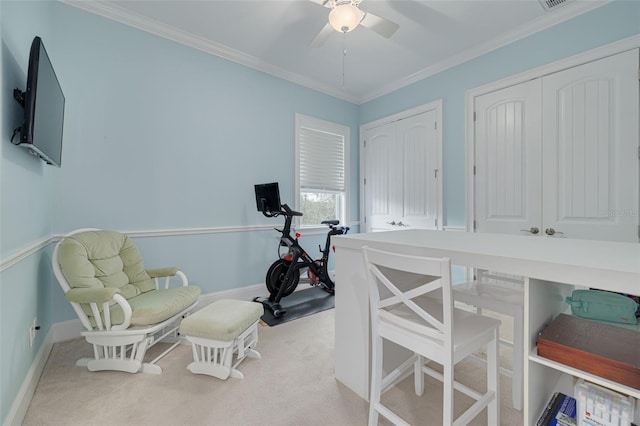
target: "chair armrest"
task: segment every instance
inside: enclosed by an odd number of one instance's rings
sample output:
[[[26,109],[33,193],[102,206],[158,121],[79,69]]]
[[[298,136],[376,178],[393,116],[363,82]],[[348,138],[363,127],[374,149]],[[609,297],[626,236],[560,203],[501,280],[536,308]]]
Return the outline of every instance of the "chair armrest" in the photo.
[[[114,295],[121,292],[116,288],[73,288],[65,294],[66,299],[72,302],[79,303],[95,303],[99,304],[111,301]]]
[[[132,310],[127,300],[119,294],[120,290],[116,288],[75,288],[68,291],[65,296],[70,302],[86,304],[89,304],[96,327],[100,330],[126,330],[130,325],[132,314]],[[115,302],[122,310],[124,317],[123,323],[112,327],[111,318],[110,302]],[[88,330],[93,330],[94,328],[83,311],[83,315],[79,314],[83,323]]]
[[[176,267],[164,267],[166,268],[147,269],[146,271],[151,278],[174,276],[180,270]]]
[[[170,283],[170,279],[172,276],[176,276],[180,278],[182,286],[188,286],[188,280],[185,274],[176,267],[164,267],[166,268],[147,269],[146,271],[148,274],[154,281],[157,289],[161,288],[158,278],[166,277],[165,280],[164,289],[169,288]]]

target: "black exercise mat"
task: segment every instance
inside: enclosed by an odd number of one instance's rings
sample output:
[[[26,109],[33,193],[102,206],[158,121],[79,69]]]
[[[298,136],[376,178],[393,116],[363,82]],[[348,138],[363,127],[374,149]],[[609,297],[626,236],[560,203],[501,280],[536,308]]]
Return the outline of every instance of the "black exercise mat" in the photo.
[[[280,304],[286,310],[286,314],[280,318],[275,318],[272,313],[265,307],[263,316],[261,318],[264,322],[270,326],[274,326],[297,319],[313,314],[334,308],[334,296],[319,288],[312,287],[307,289],[296,291],[281,300]]]

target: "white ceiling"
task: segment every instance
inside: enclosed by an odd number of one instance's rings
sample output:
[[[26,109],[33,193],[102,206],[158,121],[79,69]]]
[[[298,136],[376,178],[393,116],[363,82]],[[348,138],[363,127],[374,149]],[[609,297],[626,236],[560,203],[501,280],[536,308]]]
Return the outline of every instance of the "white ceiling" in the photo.
[[[362,103],[508,43],[602,5],[608,1],[580,0],[571,1],[546,12],[538,0],[363,0],[359,7],[364,10],[398,23],[401,27],[389,40],[366,28],[359,27],[346,35],[336,32],[320,48],[310,48],[309,44],[326,23],[329,9],[308,0],[61,0],[69,4],[226,58],[355,103]],[[346,43],[343,85],[343,43]]]

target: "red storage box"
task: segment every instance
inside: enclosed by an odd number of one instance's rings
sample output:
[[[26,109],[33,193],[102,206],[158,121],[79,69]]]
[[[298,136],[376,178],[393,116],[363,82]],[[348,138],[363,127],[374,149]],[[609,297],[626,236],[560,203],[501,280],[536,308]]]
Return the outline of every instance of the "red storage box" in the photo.
[[[538,355],[613,381],[635,388],[640,390],[640,331],[621,327],[564,314],[561,314],[539,333],[537,340]]]

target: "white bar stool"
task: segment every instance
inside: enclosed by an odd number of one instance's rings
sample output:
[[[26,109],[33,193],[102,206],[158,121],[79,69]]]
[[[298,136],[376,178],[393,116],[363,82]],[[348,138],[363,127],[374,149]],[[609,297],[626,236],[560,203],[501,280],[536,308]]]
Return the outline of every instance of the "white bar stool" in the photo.
[[[406,425],[406,421],[380,403],[380,398],[383,391],[404,377],[403,371],[413,368],[416,394],[420,396],[424,393],[424,373],[443,381],[443,425],[466,425],[486,407],[489,425],[500,425],[499,412],[498,333],[500,321],[453,307],[450,260],[398,254],[364,247],[363,250],[368,273],[372,342],[371,390],[369,416],[369,426],[377,425],[380,414],[395,424]],[[487,346],[487,392],[480,393],[454,380],[454,364]],[[415,352],[409,360],[383,378],[382,374],[383,338]],[[454,421],[453,414],[454,388],[477,401]],[[443,373],[436,372],[425,365],[425,360],[430,360],[443,365]],[[435,297],[424,296],[430,293]]]
[[[476,307],[477,314],[482,314],[483,309],[509,316],[513,319],[513,342],[501,338],[500,343],[505,346],[513,348],[513,365],[512,370],[501,368],[501,372],[512,377],[512,404],[515,409],[521,410],[523,402],[523,348],[524,344],[523,339],[524,327],[523,323],[524,299],[524,279],[492,273],[484,270],[476,270],[476,280],[453,286],[453,296],[455,300]]]

